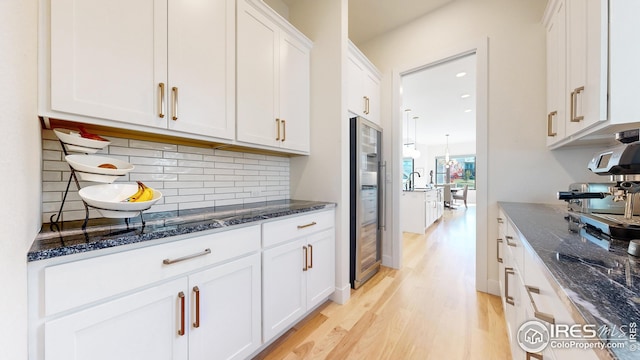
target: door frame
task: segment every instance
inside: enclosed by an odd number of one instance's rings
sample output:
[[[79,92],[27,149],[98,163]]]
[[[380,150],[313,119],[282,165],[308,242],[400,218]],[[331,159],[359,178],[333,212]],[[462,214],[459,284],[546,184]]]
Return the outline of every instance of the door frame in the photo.
[[[463,56],[476,54],[476,176],[477,182],[476,201],[476,287],[478,291],[488,292],[488,175],[488,73],[488,36],[461,47],[444,51],[407,66],[392,70],[392,116],[392,154],[391,170],[392,178],[386,182],[390,186],[391,206],[386,209],[388,218],[392,219],[391,252],[386,262],[389,266],[400,269],[402,265],[402,233],[400,226],[400,199],[402,194],[401,185],[402,139],[402,93],[401,89],[402,81],[402,76],[441,63]]]

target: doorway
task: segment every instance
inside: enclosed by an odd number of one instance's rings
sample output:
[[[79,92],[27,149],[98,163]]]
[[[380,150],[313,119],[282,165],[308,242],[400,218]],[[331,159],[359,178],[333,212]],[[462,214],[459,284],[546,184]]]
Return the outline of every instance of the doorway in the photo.
[[[402,178],[403,148],[406,134],[403,123],[406,119],[406,110],[403,106],[403,77],[437,65],[441,65],[453,60],[475,55],[475,109],[471,109],[475,116],[475,138],[476,172],[475,176],[476,186],[475,194],[476,212],[476,290],[488,292],[487,225],[487,213],[488,205],[487,189],[488,127],[487,123],[488,103],[488,39],[484,38],[479,41],[465,48],[422,61],[417,65],[395,70],[392,79],[392,102],[394,118],[392,124],[392,158],[391,181],[388,181],[391,205],[388,210],[396,214],[400,214],[400,198],[402,194]],[[402,250],[402,232],[400,226],[400,216],[394,216],[393,220],[391,248],[389,253],[390,265],[397,268],[401,268]],[[425,175],[430,173],[425,169]]]

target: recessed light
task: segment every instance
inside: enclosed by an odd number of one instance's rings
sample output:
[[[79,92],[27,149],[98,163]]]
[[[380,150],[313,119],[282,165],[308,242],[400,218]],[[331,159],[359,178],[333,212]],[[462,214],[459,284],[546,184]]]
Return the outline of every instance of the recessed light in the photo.
[[[465,72],[460,72],[456,74],[456,77],[462,77],[466,76],[467,73]]]
[[[471,97],[470,96],[470,94],[465,94],[461,95],[462,100],[463,99]]]
[[[466,113],[468,113],[472,111],[471,109],[467,109],[463,111]]]

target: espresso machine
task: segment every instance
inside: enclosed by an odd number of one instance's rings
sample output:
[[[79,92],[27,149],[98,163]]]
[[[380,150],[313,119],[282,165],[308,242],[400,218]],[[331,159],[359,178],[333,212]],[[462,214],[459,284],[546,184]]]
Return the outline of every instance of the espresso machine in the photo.
[[[570,230],[577,231],[584,237],[608,250],[612,241],[616,240],[627,241],[640,238],[640,188],[640,130],[636,129],[617,133],[616,138],[621,144],[604,150],[595,154],[588,164],[588,169],[596,174],[609,177],[609,181],[600,183],[581,183],[571,184],[568,191],[558,192],[558,199],[566,201],[569,205],[569,216]]]

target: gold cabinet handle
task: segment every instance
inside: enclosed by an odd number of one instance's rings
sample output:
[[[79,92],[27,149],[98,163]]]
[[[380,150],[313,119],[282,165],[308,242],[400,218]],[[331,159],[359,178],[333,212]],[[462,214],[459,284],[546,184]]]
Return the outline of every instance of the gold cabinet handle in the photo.
[[[497,240],[497,250],[496,248],[497,259],[498,263],[503,263],[503,259],[500,256],[499,250],[500,248],[500,244],[503,243],[503,239],[499,238]]]
[[[525,285],[526,290],[533,308],[534,310],[534,316],[539,319],[543,321],[545,321],[551,324],[555,324],[555,320],[554,316],[543,312],[540,312],[533,298],[532,293],[539,294],[540,294],[540,292],[539,288],[527,285]]]
[[[313,226],[317,224],[315,221],[313,222],[312,222],[308,224],[302,225],[298,225],[297,228],[300,229],[301,229]]]
[[[193,291],[195,295],[195,322],[193,323],[193,327],[195,328],[199,328],[200,326],[200,291],[198,286],[194,286]]]
[[[173,113],[172,120],[176,121],[177,119],[178,121],[178,88],[176,87],[172,87],[173,99]]]
[[[178,295],[180,302],[180,314],[181,312],[180,319],[180,327],[178,331],[178,335],[183,336],[184,336],[185,332],[185,296],[184,292],[180,291]]]
[[[578,95],[582,93],[585,89],[584,86],[582,86],[575,89],[571,93],[571,122],[578,122],[584,119],[584,116],[577,116],[577,105]]]
[[[313,250],[312,245],[308,244],[309,260],[308,265],[308,269],[311,269],[313,266]]]
[[[556,114],[557,116],[557,111],[553,111],[548,114],[547,124],[548,132],[547,136],[550,137],[554,137],[558,134],[555,132],[553,132],[553,119]]]
[[[513,306],[515,306],[515,302],[513,297],[509,295],[509,286],[508,275],[515,275],[515,272],[513,268],[509,267],[508,266],[505,270],[504,279],[505,277],[505,301],[509,304]]]
[[[368,114],[369,112],[369,98],[367,96],[363,96],[364,104],[363,102],[364,107],[363,112],[364,114]]]
[[[543,357],[543,355],[536,353],[534,353],[526,352],[526,360],[536,359],[539,360],[544,360]]]
[[[161,119],[165,117],[165,84],[163,83],[159,83],[159,88],[158,95],[159,93],[158,104],[158,115]]]
[[[281,142],[282,141],[283,143],[286,139],[286,121],[283,119],[281,119],[282,129],[283,133]]]
[[[303,252],[304,262],[303,271],[307,271],[308,269],[307,263],[308,255],[308,250],[307,246],[303,246]]]
[[[507,245],[513,247],[517,247],[517,245],[515,241],[513,242],[509,241],[514,239],[512,238],[514,237],[509,236],[505,236],[506,241]]]
[[[501,218],[499,217],[498,216],[497,221],[499,224],[503,224],[504,222],[505,221]]]
[[[370,112],[370,98],[368,97],[366,97],[366,114],[369,114]]]
[[[280,119],[277,118],[275,119],[276,123],[277,135],[275,140],[278,141],[280,140]]]
[[[163,264],[168,265],[191,259],[209,254],[211,253],[211,248],[207,248],[201,252],[194,254],[174,259],[169,259],[169,258],[162,260]]]

